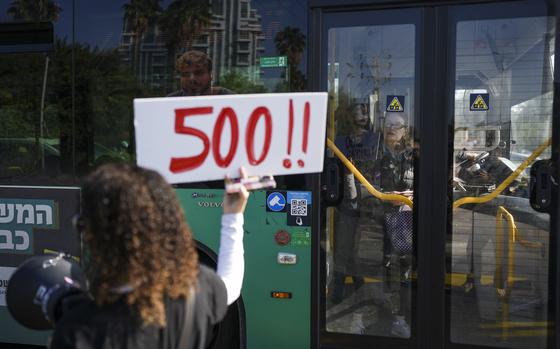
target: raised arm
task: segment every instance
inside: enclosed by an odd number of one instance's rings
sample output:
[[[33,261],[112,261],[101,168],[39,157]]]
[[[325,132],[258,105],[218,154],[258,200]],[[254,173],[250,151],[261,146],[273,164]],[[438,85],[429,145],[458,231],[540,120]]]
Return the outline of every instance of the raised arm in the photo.
[[[223,214],[221,224],[221,232],[220,245],[218,257],[217,273],[221,278],[226,286],[227,294],[227,304],[230,305],[240,296],[244,273],[243,222],[243,213],[245,209],[249,194],[243,186],[238,193],[224,193],[223,210]],[[242,167],[240,170],[242,178],[246,178],[245,170]]]

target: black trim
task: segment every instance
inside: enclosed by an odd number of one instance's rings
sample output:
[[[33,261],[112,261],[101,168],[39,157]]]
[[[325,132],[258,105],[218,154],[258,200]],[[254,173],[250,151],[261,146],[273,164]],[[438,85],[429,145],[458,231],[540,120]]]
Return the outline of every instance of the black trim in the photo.
[[[320,285],[324,284],[321,262],[325,258],[324,251],[321,247],[321,242],[322,230],[321,223],[323,210],[321,202],[321,174],[309,176],[313,193],[312,201],[319,204],[312,205],[313,222],[311,227],[312,231],[311,272],[311,307],[310,342],[310,348],[319,348],[320,308],[321,297],[323,296]],[[308,19],[308,32],[309,38],[314,38],[308,40],[309,49],[307,58],[308,76],[308,89],[312,92],[320,92],[321,68],[324,64],[320,50],[320,42],[322,42],[322,34],[321,30],[322,16],[321,11],[310,9]]]
[[[377,9],[427,7],[440,7],[452,5],[469,4],[483,4],[521,1],[525,0],[445,0],[433,1],[425,0],[410,0],[408,1],[398,0],[320,0],[309,0],[309,8],[320,8],[325,11],[352,11],[360,9]]]
[[[557,185],[552,187],[552,203],[549,248],[549,315],[549,321],[553,321],[553,335],[549,337],[549,348],[560,348],[560,342],[557,335],[560,334],[560,321],[557,320],[560,313],[560,236],[560,187]],[[556,184],[560,179],[560,36],[560,5],[557,5],[555,10],[556,16],[555,62],[553,110],[552,119],[552,139],[551,158],[553,162]]]
[[[54,47],[54,32],[52,22],[5,22],[0,24],[0,54],[13,53],[31,53],[35,52],[44,53],[48,53],[52,51]]]
[[[0,343],[2,349],[47,349],[47,347],[45,346],[28,345],[22,344],[4,343]]]
[[[447,91],[446,74],[442,74],[447,66],[445,53],[447,28],[444,13],[441,9],[426,9],[424,12],[421,43],[424,54],[419,58],[422,62],[419,79],[421,86],[419,92],[423,101],[418,105],[420,109],[418,127],[421,140],[419,162],[416,166],[417,178],[415,192],[415,211],[417,234],[417,255],[418,289],[416,302],[418,309],[416,326],[419,348],[439,349],[444,347],[444,337],[445,319],[444,315],[445,245],[445,235],[447,224],[446,216],[448,203],[447,192],[447,147],[441,145],[448,144],[447,111],[447,96],[440,91]]]
[[[321,215],[324,211],[321,204],[312,205],[313,212],[312,232],[311,259],[311,305],[310,344],[310,348],[319,348],[319,331],[320,327],[318,321],[320,317],[320,301],[323,302],[321,298],[323,295],[319,286],[324,283],[323,275],[320,261],[324,260],[324,251],[321,247],[321,237],[322,233],[321,226]],[[313,194],[312,201],[319,204],[321,199],[320,180],[320,175],[311,175],[311,185]]]

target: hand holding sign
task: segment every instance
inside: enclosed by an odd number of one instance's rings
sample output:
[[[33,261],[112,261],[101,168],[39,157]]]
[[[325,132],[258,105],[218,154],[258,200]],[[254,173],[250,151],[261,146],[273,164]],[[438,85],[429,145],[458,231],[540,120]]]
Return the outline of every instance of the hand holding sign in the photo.
[[[224,195],[223,206],[223,214],[236,213],[243,213],[245,209],[249,195],[248,191],[243,185],[235,192],[227,192],[226,190],[226,195]],[[242,166],[239,170],[241,175],[240,179],[243,180],[247,179],[247,174],[245,169]]]
[[[225,191],[228,193],[235,193],[240,191],[244,188],[249,191],[276,188],[276,183],[273,176],[254,176],[252,177],[233,179],[226,179],[225,184]]]
[[[322,172],[326,116],[327,93],[291,93],[280,94],[241,95],[139,99],[134,100],[138,164],[159,171],[170,183],[181,183],[221,179],[225,176],[234,174],[241,165],[246,165],[251,174],[264,176],[318,172]]]

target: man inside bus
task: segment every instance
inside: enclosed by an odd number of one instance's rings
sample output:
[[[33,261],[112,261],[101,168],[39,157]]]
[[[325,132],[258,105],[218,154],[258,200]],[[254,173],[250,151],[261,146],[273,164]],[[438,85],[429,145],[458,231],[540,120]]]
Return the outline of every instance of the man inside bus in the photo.
[[[331,302],[334,306],[350,295],[346,290],[346,278],[350,277],[355,292],[364,284],[364,278],[358,274],[356,260],[358,252],[358,247],[361,234],[359,225],[362,200],[361,186],[352,173],[345,167],[344,180],[344,197],[337,209],[335,217],[334,242],[333,249],[335,262],[330,297]],[[355,102],[350,104],[339,112],[338,118],[341,122],[340,127],[341,131],[335,140],[338,147],[360,172],[367,176],[372,172],[368,167],[371,163],[376,145],[377,139],[372,130],[373,126],[369,117],[369,111],[367,103]]]
[[[212,86],[213,75],[212,74],[212,59],[205,53],[200,51],[192,50],[186,52],[177,59],[175,67],[180,76],[180,89],[166,96],[169,97],[211,95],[223,95],[232,94],[232,91],[225,88]]]

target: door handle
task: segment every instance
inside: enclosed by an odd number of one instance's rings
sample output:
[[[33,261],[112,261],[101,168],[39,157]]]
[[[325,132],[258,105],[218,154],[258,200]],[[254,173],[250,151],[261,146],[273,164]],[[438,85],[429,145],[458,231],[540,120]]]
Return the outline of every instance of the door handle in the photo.
[[[339,205],[343,198],[343,182],[342,178],[343,172],[343,166],[341,162],[336,158],[331,158],[325,157],[325,163],[324,170],[322,178],[322,186],[321,184],[323,202],[328,206],[334,206]]]
[[[534,163],[530,170],[530,202],[531,206],[535,211],[549,213],[552,197],[552,186],[554,185],[553,176],[553,165],[551,159],[539,160]]]

